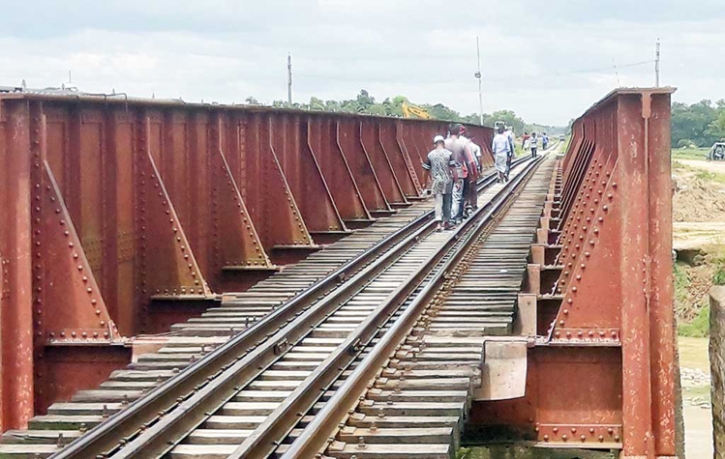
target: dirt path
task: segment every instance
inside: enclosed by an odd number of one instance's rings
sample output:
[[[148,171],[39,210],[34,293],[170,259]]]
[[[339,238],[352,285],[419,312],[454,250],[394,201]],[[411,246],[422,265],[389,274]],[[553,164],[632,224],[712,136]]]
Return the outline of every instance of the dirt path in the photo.
[[[675,161],[690,167],[701,169],[714,173],[725,174],[725,161],[715,161],[697,160],[675,159]]]
[[[673,248],[676,250],[701,248],[713,245],[718,245],[725,244],[725,222],[674,222],[673,227]]]

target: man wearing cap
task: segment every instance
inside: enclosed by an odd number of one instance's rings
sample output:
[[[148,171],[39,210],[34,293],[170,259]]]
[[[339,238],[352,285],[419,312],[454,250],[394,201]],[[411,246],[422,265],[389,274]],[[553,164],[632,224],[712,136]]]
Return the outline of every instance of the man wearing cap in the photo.
[[[437,231],[449,227],[450,209],[450,199],[448,199],[448,206],[445,205],[446,195],[450,196],[452,180],[452,169],[453,163],[451,158],[452,153],[445,148],[445,139],[440,135],[436,135],[434,139],[435,148],[428,153],[426,161],[422,166],[427,171],[430,178],[430,184],[429,189],[435,200],[435,219],[438,223]]]
[[[498,179],[499,184],[507,181],[507,161],[511,153],[511,145],[509,137],[505,134],[503,125],[497,126],[497,132],[492,141],[492,150],[495,160],[495,167],[497,171]]]

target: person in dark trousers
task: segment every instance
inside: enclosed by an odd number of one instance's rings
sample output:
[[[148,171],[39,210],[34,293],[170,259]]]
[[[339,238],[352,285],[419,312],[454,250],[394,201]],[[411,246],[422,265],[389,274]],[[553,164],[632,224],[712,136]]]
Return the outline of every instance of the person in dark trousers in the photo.
[[[506,167],[505,178],[508,181],[510,173],[511,165],[513,159],[515,155],[515,137],[514,132],[512,126],[507,126],[505,133],[509,139],[510,149],[510,154],[508,155]]]
[[[480,170],[479,165],[479,160],[476,155],[476,149],[479,148],[472,140],[466,137],[467,131],[465,127],[461,125],[459,129],[459,139],[464,141],[464,156],[469,171],[468,176],[464,183],[464,203],[465,201],[463,216],[468,217],[471,213],[477,209],[477,200],[476,183],[478,179]]]
[[[449,135],[445,142],[445,146],[452,154],[452,160],[455,164],[453,172],[452,198],[451,209],[451,223],[454,225],[462,221],[465,204],[466,189],[464,188],[470,175],[476,174],[475,165],[475,160],[472,160],[470,165],[467,158],[471,156],[468,141],[460,138],[461,125],[453,122],[449,127]],[[468,156],[465,151],[468,151]]]
[[[438,222],[437,231],[450,227],[448,221],[450,217],[450,203],[447,210],[445,204],[446,202],[445,195],[450,194],[453,174],[452,169],[451,152],[445,148],[445,140],[442,135],[437,135],[434,139],[435,148],[428,153],[426,161],[422,166],[427,171],[430,176],[430,184],[429,189],[435,200],[435,205],[434,210],[435,220]]]
[[[537,133],[533,132],[530,139],[529,140],[531,150],[531,154],[532,158],[536,158],[537,156],[537,152],[538,142]]]

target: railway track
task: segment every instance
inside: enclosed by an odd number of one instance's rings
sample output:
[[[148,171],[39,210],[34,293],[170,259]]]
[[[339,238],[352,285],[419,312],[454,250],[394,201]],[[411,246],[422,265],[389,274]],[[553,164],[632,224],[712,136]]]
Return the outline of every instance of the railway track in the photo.
[[[424,289],[428,279],[442,263],[448,263],[461,249],[465,236],[469,241],[487,219],[485,208],[505,202],[513,185],[505,186],[497,185],[484,192],[480,199],[481,204],[489,204],[455,232],[434,232],[431,227],[423,228],[384,255],[349,282],[300,316],[287,327],[253,350],[239,373],[230,372],[215,379],[208,391],[201,391],[120,449],[113,457],[124,458],[138,457],[203,458],[246,458],[267,457],[284,452],[283,442],[299,423],[309,422],[309,416],[326,405],[322,395],[340,384],[356,359],[365,359],[364,353],[377,337],[386,336],[386,328],[400,323],[410,306],[406,299],[416,296],[417,289]],[[280,343],[285,344],[271,355],[263,356],[263,349]],[[518,172],[518,183],[527,175],[533,164]],[[233,383],[235,387],[227,388],[223,385]]]
[[[440,278],[438,282],[439,289],[424,306],[424,313],[408,333],[402,332],[390,340],[395,347],[394,355],[386,357],[384,348],[380,353],[383,370],[358,374],[360,380],[372,381],[361,387],[352,378],[339,388],[334,403],[347,409],[348,413],[329,414],[326,427],[323,412],[317,420],[315,428],[308,427],[301,438],[285,451],[284,459],[315,456],[309,452],[320,448],[319,436],[335,437],[335,441],[328,442],[326,456],[341,459],[381,459],[385,458],[446,459],[452,458],[458,448],[473,388],[481,385],[480,369],[485,342],[496,340],[495,336],[512,334],[517,297],[522,285],[530,251],[550,184],[555,161],[546,161],[502,217],[462,255],[453,279]],[[338,421],[339,426],[330,428],[332,420]]]
[[[154,422],[160,425],[159,419],[170,418],[159,414],[179,408],[185,399],[177,394],[200,393],[215,376],[232,367],[243,350],[256,349],[273,334],[270,330],[279,329],[292,322],[313,304],[349,289],[341,289],[353,278],[385,254],[394,253],[391,249],[404,243],[417,244],[423,234],[431,236],[431,244],[439,235],[431,235],[431,204],[424,202],[382,220],[260,283],[246,293],[224,296],[220,307],[212,309],[198,319],[174,326],[175,333],[158,352],[143,356],[126,369],[115,372],[99,389],[79,392],[70,403],[55,403],[46,415],[33,418],[27,431],[11,431],[5,434],[0,449],[0,457],[31,458],[46,457],[61,450],[58,457],[89,457],[89,443],[100,453],[118,449],[118,438],[132,438]],[[348,311],[329,318],[326,328],[332,328],[331,335],[350,329],[355,322],[364,319],[365,307],[354,313]],[[270,370],[261,379],[276,375],[285,379],[303,375],[310,368],[287,370],[286,367],[305,367],[298,356],[296,348],[280,366],[285,370]],[[310,354],[318,358],[335,346],[341,337],[328,336],[324,338],[307,340],[302,347],[318,352],[299,352],[299,356]],[[271,356],[284,352],[285,341],[266,346]],[[494,181],[491,174],[480,183],[480,189],[489,189]],[[82,436],[88,440],[81,448],[66,444]],[[255,400],[257,408],[269,407],[269,401]],[[98,424],[113,425],[105,430],[103,426],[84,435]],[[391,282],[399,281],[400,276],[391,276]],[[380,292],[375,292],[369,299],[378,298]],[[387,285],[383,279],[378,287]],[[204,358],[204,363],[194,363]],[[271,385],[260,382],[259,386]]]

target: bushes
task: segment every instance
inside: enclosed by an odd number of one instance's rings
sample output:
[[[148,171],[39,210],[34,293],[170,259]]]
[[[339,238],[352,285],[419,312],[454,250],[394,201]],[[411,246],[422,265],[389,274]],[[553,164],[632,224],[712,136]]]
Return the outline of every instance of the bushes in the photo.
[[[684,324],[679,324],[677,329],[680,336],[695,337],[700,337],[700,338],[709,336],[709,320],[710,308],[709,304],[705,304],[699,311],[697,316],[690,323]]]
[[[694,142],[688,139],[680,139],[677,143],[677,148],[686,149],[693,149],[697,148],[697,147]]]

